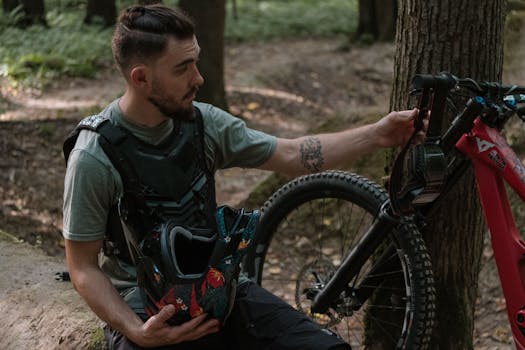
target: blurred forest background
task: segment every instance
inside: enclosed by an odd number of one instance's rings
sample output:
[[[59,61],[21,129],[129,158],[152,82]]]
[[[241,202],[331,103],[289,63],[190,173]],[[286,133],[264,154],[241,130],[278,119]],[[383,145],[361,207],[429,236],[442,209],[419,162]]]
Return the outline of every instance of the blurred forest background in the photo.
[[[95,77],[98,71],[112,65],[110,42],[112,27],[118,12],[122,9],[137,2],[126,0],[101,1],[67,0],[25,1],[28,5],[23,6],[24,1],[16,1],[3,0],[3,13],[0,18],[0,76],[8,77],[12,83],[41,87],[58,76],[72,76]],[[226,6],[224,37],[227,43],[288,37],[323,36],[345,35],[355,31],[357,24],[357,0],[328,0],[320,2],[313,0],[290,1],[280,0],[268,1],[247,0],[203,2],[211,11]],[[222,10],[216,12],[216,21],[220,22]],[[177,5],[178,1],[168,1],[164,4]]]

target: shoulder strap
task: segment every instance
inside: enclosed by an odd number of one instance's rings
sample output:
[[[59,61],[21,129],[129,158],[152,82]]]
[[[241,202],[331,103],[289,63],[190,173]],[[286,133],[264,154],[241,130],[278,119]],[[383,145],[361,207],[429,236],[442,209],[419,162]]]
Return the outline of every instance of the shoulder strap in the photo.
[[[140,183],[138,175],[127,158],[123,156],[121,152],[119,152],[118,147],[126,138],[130,136],[129,132],[123,128],[110,123],[106,123],[97,130],[100,134],[99,143],[107,156],[120,175],[123,183],[124,191],[129,190],[133,191],[138,194],[140,191]]]
[[[204,125],[203,116],[199,108],[195,106],[194,105],[195,116],[199,135],[199,139],[201,147],[201,157],[203,162],[203,166],[206,171],[207,171],[210,178],[213,178],[213,172],[211,168],[208,165],[206,161],[205,143],[204,140],[205,136],[204,129]]]
[[[103,150],[119,173],[124,183],[124,188],[140,194],[140,182],[138,176],[128,160],[118,150],[118,146],[130,135],[126,130],[109,122],[108,118],[101,115],[93,115],[83,119],[71,133],[66,138],[63,144],[63,152],[66,164],[70,154],[74,147],[81,131],[87,129],[99,133],[100,137],[99,142]],[[202,114],[198,107],[194,107],[195,114],[199,136],[200,140],[203,164],[209,175],[213,173],[207,165],[206,160],[204,142],[204,126]]]
[[[77,141],[79,135],[82,130],[89,130],[97,132],[99,127],[104,124],[109,124],[111,123],[106,123],[109,119],[101,115],[93,115],[87,117],[80,121],[78,125],[68,135],[64,141],[63,146],[63,152],[66,165],[68,161],[70,154],[74,147]]]

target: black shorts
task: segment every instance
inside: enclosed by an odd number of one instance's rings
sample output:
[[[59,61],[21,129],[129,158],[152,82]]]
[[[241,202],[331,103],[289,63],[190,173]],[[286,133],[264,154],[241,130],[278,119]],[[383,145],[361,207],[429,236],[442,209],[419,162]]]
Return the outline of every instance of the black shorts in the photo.
[[[218,333],[209,335],[198,340],[159,348],[166,350],[170,349],[177,350],[240,350],[244,349],[255,350],[329,350],[350,349],[350,346],[334,334],[319,327],[304,314],[298,311],[277,297],[252,282],[247,282],[239,285],[233,310],[222,330]],[[123,350],[142,348],[131,342],[121,334],[107,326],[105,330],[106,339],[110,349]]]

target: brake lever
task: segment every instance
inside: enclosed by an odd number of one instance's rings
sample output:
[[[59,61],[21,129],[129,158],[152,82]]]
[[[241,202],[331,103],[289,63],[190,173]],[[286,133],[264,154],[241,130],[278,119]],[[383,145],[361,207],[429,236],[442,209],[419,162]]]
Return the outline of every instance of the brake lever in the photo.
[[[419,96],[419,100],[417,106],[419,110],[418,114],[414,122],[414,127],[415,131],[413,136],[424,129],[424,120],[427,118],[430,106],[432,105],[432,95],[429,89],[423,89],[421,95]]]

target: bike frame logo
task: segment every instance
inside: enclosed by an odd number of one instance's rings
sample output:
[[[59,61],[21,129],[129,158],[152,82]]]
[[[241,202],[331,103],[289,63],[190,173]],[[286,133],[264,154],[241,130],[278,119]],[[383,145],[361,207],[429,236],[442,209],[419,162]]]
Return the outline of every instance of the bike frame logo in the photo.
[[[506,167],[506,163],[505,161],[499,154],[496,150],[491,150],[493,151],[489,152],[488,156],[500,169],[504,169]]]
[[[480,137],[476,137],[476,140],[479,153],[481,153],[493,147],[495,147],[495,144],[479,138]]]

